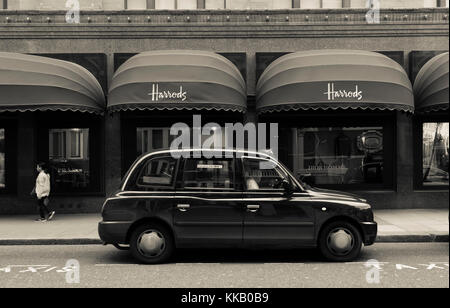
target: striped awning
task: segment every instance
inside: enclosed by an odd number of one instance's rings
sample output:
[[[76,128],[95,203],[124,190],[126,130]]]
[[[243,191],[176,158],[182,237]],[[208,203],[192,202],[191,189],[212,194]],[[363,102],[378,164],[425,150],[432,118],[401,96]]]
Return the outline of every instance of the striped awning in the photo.
[[[420,71],[417,76],[414,84],[414,88],[416,109],[421,112],[427,112],[445,110],[449,110],[449,53],[447,52],[435,57],[425,64]]]
[[[373,52],[353,50],[317,50],[298,52],[286,55],[276,60],[264,71],[257,85],[257,109],[259,113],[268,112],[299,110],[335,110],[342,109],[397,110],[408,112],[414,112],[414,100],[412,86],[404,69],[395,61],[381,54]]]
[[[5,111],[77,111],[102,114],[105,110],[106,105],[103,91],[98,81],[88,70],[74,63],[45,57],[16,53],[0,52],[0,112]]]
[[[109,89],[108,102],[108,108],[109,112],[133,110],[219,110],[244,112],[246,108],[247,95],[245,82],[240,72],[232,62],[222,56],[212,52],[204,51],[180,50],[164,50],[162,51],[151,51],[138,54],[127,61],[116,71]]]

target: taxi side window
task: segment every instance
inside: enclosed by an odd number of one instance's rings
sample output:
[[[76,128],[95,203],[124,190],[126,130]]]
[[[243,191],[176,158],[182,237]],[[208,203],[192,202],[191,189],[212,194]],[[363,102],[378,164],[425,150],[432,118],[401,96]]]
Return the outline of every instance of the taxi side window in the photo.
[[[282,189],[282,182],[288,179],[287,175],[277,166],[273,163],[265,160],[253,159],[243,159],[244,169],[244,175],[245,183],[247,190],[278,190]]]
[[[139,174],[136,184],[137,188],[139,188],[169,186],[173,185],[175,169],[176,165],[176,160],[171,157],[165,157],[161,158],[157,158],[151,159],[145,163]]]
[[[187,159],[185,164],[183,178],[184,188],[193,189],[213,189],[230,190],[234,189],[234,160],[191,159]]]

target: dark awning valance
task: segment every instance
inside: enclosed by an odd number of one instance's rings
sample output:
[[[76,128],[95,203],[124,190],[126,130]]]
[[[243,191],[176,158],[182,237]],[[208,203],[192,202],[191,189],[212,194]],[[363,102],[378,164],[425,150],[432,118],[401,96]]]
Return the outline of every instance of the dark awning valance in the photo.
[[[89,71],[78,65],[70,62],[45,57],[15,53],[0,52],[0,111],[12,111],[77,111],[95,113],[103,113],[106,107],[104,94],[100,85],[96,79]]]
[[[418,74],[415,81],[414,86],[416,109],[419,111],[426,112],[444,110],[449,110],[449,53],[447,52],[435,57],[425,64]]]
[[[118,69],[113,78],[108,97],[108,111],[143,110],[210,110],[245,111],[247,98],[245,82],[236,66],[231,61],[213,52],[185,50],[167,50],[163,51],[153,51],[141,53],[129,59]]]
[[[282,57],[271,64],[262,75],[257,86],[257,108],[259,112],[287,111],[292,110],[315,110],[358,109],[399,110],[409,112],[414,112],[414,102],[412,86],[405,71],[398,63],[383,55],[375,52],[348,50],[318,50],[292,53]]]

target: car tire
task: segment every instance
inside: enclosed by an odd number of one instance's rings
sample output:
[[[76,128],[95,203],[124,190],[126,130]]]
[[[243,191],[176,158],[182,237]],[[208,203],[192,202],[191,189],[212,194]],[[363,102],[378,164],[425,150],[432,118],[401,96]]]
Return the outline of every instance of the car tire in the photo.
[[[329,261],[336,262],[349,262],[355,260],[360,254],[362,247],[362,236],[359,230],[352,224],[346,221],[336,221],[328,224],[323,228],[320,234],[318,246],[323,257]]]
[[[157,223],[151,223],[138,226],[133,232],[130,239],[130,249],[133,256],[135,258],[139,261],[145,264],[158,264],[166,262],[172,255],[174,250],[174,242],[172,234],[168,228],[161,224]]]

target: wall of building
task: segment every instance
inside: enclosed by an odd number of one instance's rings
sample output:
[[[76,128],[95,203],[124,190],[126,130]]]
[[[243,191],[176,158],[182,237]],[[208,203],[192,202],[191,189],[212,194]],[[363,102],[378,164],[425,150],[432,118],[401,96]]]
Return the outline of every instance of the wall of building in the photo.
[[[236,9],[240,10],[253,9],[283,9],[296,8],[311,9],[324,8],[331,9],[351,7],[352,8],[364,8],[368,7],[368,0],[225,0],[136,0],[32,0],[6,0],[7,8],[13,10],[64,10],[72,5],[78,5],[81,10],[120,10],[127,9],[131,10],[154,9],[180,9],[184,10],[207,9]],[[448,0],[380,0],[379,4],[381,8],[417,8],[448,7]]]
[[[82,11],[80,24],[66,24],[64,11],[45,11],[38,14],[30,11],[13,12],[0,10],[0,51],[40,54],[75,54],[98,53],[105,54],[107,80],[111,81],[114,71],[114,55],[118,53],[137,53],[148,50],[167,49],[202,49],[217,52],[246,53],[246,75],[249,99],[253,100],[257,78],[257,53],[278,53],[327,48],[360,49],[375,51],[403,51],[405,69],[409,71],[409,57],[412,51],[448,51],[448,9],[421,9],[385,10],[380,24],[367,24],[365,20],[365,10],[342,9],[338,10],[278,11],[208,11],[186,12],[165,11],[151,14],[141,11],[119,11],[112,14],[101,11]],[[357,193],[366,197],[378,208],[401,208],[448,207],[448,191],[415,191],[412,182],[413,163],[410,156],[412,145],[412,118],[399,113],[397,123],[398,140],[406,143],[398,145],[397,188],[391,191],[365,191]],[[121,165],[120,114],[105,115],[105,155],[104,168],[105,172],[104,193],[99,195],[55,197],[53,203],[60,212],[95,212],[100,210],[104,196],[113,193],[119,185],[122,172]],[[18,184],[17,195],[0,196],[0,212],[35,212],[35,206],[29,195],[34,179],[34,162],[37,156],[32,149],[37,141],[32,133],[33,113],[18,114],[19,133],[25,137],[18,143]],[[251,120],[256,118],[253,111],[246,117]]]

